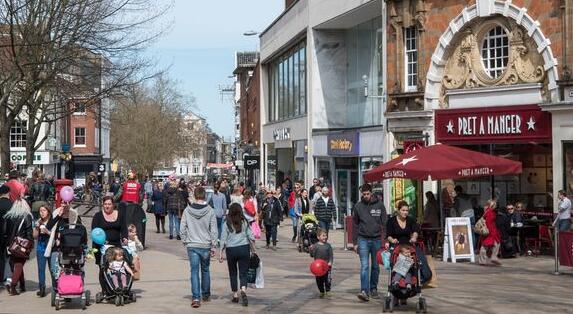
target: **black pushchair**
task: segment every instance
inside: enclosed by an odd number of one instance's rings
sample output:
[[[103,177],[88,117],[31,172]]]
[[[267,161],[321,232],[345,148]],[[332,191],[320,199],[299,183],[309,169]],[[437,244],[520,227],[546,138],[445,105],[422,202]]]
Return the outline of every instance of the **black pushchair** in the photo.
[[[303,252],[310,253],[310,246],[318,242],[317,234],[318,228],[318,222],[314,214],[303,214],[300,221],[299,225],[298,238],[298,248],[299,252]]]
[[[126,285],[115,286],[113,275],[108,272],[110,263],[106,257],[109,254],[106,254],[107,250],[116,248],[113,246],[102,246],[100,269],[101,274],[103,274],[103,280],[104,282],[103,291],[96,294],[95,299],[96,303],[100,303],[104,301],[112,302],[117,306],[122,306],[127,303],[136,302],[136,294],[131,290],[133,282],[133,278],[129,273],[125,274],[126,278]],[[122,248],[125,262],[128,265],[133,269],[133,259],[127,248]]]

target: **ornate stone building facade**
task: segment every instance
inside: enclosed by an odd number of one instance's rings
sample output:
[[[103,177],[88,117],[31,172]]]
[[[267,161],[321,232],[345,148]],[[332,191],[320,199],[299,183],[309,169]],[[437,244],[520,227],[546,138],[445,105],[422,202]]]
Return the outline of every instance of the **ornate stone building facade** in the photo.
[[[563,153],[562,136],[556,139],[556,134],[563,134],[555,125],[557,107],[567,112],[573,105],[563,101],[570,95],[573,100],[573,88],[567,89],[571,84],[573,21],[573,2],[566,0],[401,0],[387,1],[387,108],[389,151],[401,151],[403,141],[414,138],[424,138],[428,143],[441,142],[496,154],[507,154],[523,162],[524,167],[546,172],[544,179],[535,189],[522,183],[520,177],[516,183],[521,189],[507,193],[510,182],[497,180],[506,190],[505,201],[526,201],[530,208],[551,208],[553,201],[542,194],[553,193],[567,185],[567,179],[552,171],[567,166],[562,159]],[[471,122],[482,119],[503,120],[515,122],[512,128],[508,128],[503,132],[473,134]],[[536,164],[520,150],[539,155]],[[571,150],[573,164],[573,146]]]

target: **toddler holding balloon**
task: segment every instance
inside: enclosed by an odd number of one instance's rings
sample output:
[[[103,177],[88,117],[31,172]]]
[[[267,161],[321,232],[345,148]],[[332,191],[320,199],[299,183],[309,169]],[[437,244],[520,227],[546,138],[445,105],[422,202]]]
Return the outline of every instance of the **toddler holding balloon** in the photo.
[[[317,236],[319,241],[311,249],[311,256],[314,257],[314,261],[311,265],[311,271],[316,277],[316,281],[320,294],[320,298],[323,298],[329,294],[331,287],[331,271],[333,260],[333,251],[331,245],[327,241],[328,238],[327,231],[323,229],[318,229]]]

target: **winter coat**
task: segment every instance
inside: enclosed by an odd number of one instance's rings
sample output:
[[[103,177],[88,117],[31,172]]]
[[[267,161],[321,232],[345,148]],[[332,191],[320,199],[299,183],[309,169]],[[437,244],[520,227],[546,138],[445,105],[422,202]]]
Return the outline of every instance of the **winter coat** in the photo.
[[[33,241],[33,218],[31,214],[26,214],[25,216],[21,216],[9,219],[7,219],[6,224],[6,230],[8,235],[6,243],[7,247],[12,243],[13,239],[17,236]],[[19,230],[20,223],[22,223],[22,226]]]
[[[328,203],[326,205],[323,198],[322,197],[318,199],[317,199],[314,210],[314,213],[316,217],[319,221],[324,221],[328,222],[332,221],[333,218],[335,213],[336,208],[333,200],[330,196],[328,199]]]
[[[487,246],[492,246],[496,243],[500,243],[501,237],[496,224],[497,212],[490,208],[486,208],[483,216],[485,220],[489,233],[487,236],[483,237],[482,245]]]
[[[164,196],[163,192],[158,189],[154,189],[152,194],[151,197],[152,202],[153,200],[153,205],[152,207],[154,214],[159,215],[165,215],[166,212],[165,207],[164,200]]]
[[[353,243],[356,244],[359,237],[370,239],[380,239],[382,235],[382,229],[386,226],[387,220],[387,213],[383,203],[379,201],[377,197],[373,196],[368,203],[362,200],[355,205],[352,213],[353,225]]]
[[[164,190],[163,200],[165,205],[165,209],[168,211],[174,211],[178,213],[182,211],[186,207],[186,203],[183,198],[181,191],[176,187],[170,187],[166,190]]]
[[[265,225],[278,225],[282,219],[282,212],[281,205],[279,200],[273,197],[271,200],[267,198],[262,206],[263,216],[263,221]]]

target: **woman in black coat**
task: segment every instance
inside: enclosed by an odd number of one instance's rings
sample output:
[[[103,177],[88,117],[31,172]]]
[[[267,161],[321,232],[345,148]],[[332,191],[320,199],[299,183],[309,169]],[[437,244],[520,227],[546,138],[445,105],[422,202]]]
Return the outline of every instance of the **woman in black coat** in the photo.
[[[29,205],[23,200],[16,200],[4,218],[7,224],[6,230],[8,235],[7,242],[6,241],[8,248],[15,237],[20,237],[28,240],[33,243],[33,217],[32,217]],[[21,293],[26,291],[25,285],[24,266],[27,258],[17,257],[11,254],[9,259],[12,270],[12,282],[9,288],[9,295],[18,295],[19,293],[16,289],[16,284],[19,283]]]

